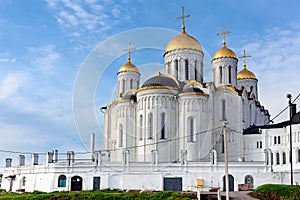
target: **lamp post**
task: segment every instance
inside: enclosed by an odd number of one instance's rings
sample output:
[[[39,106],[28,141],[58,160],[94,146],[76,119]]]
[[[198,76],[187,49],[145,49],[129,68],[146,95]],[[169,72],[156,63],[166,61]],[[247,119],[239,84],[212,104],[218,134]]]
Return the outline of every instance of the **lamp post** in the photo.
[[[290,114],[289,112],[290,118],[289,122],[290,130],[290,155],[289,153],[290,157],[289,155],[290,159],[290,165],[291,181],[291,185],[293,185],[293,168],[292,153],[292,104],[291,100],[292,96],[291,94],[287,94],[286,96],[289,100],[288,104],[289,102]]]

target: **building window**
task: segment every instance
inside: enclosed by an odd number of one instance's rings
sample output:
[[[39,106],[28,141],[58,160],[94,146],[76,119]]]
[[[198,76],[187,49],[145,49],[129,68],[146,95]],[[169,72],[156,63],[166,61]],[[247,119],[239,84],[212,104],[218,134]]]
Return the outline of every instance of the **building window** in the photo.
[[[219,67],[220,81],[219,79],[220,85],[222,83],[223,75],[222,70],[222,66]]]
[[[282,137],[278,136],[278,140],[277,141],[279,145],[281,142],[281,138]]]
[[[151,139],[153,139],[153,114],[151,113],[148,115],[149,119],[148,118],[149,131],[148,138]]]
[[[300,149],[298,149],[298,162],[300,162]]]
[[[260,147],[262,150],[262,141],[260,141]]]
[[[22,180],[22,186],[26,186],[26,177],[23,177]]]
[[[66,176],[64,175],[60,175],[58,179],[58,187],[66,187]]]
[[[251,175],[247,175],[245,178],[245,184],[249,184],[250,186],[250,188],[254,188],[254,180],[252,176]]]
[[[257,141],[257,148],[259,148],[259,141]]]
[[[133,87],[133,79],[130,79],[130,89],[134,88]]]
[[[221,102],[222,109],[221,107],[222,110],[221,111],[221,121],[225,121],[226,119],[226,101],[223,99]]]
[[[126,92],[125,91],[125,80],[123,78],[122,83],[122,93]]]
[[[123,127],[120,123],[119,128],[119,147],[122,147],[123,145]]]
[[[228,75],[230,85],[231,83],[231,66],[229,66],[228,71]]]
[[[177,75],[176,77],[177,79],[178,73],[178,60],[175,60],[175,74]]]
[[[285,164],[286,164],[286,154],[287,153],[283,152],[282,157],[282,163]]]
[[[162,113],[161,116],[161,135],[160,139],[165,139],[165,113]]]
[[[276,165],[279,165],[280,163],[280,157],[279,153],[276,153]]]
[[[188,60],[185,60],[185,79],[188,80],[189,78],[189,65]]]
[[[189,131],[188,142],[194,142],[194,119],[192,118],[190,118],[188,124]]]
[[[273,153],[271,153],[271,165],[275,164],[274,163],[273,158]]]
[[[277,144],[277,138],[278,137],[274,136],[274,145]]]
[[[195,80],[197,80],[197,61],[195,59]]]
[[[140,125],[139,130],[140,128],[139,135],[139,140],[142,140],[143,136],[143,117],[144,116],[140,115]]]

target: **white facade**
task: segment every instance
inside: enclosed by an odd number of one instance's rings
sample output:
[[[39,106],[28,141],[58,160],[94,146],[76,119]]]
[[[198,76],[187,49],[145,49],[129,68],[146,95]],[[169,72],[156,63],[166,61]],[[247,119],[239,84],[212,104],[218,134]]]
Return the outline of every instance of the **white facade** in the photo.
[[[118,73],[118,98],[105,106],[103,150],[92,152],[92,159],[84,160],[76,159],[74,152],[68,152],[66,159],[59,159],[56,151],[47,155],[45,164],[39,164],[35,155],[27,166],[21,155],[17,166],[10,166],[10,160],[7,160],[7,166],[0,171],[3,175],[1,188],[14,191],[20,190],[30,191],[85,190],[110,188],[127,189],[156,190],[172,189],[177,190],[197,190],[197,179],[203,179],[202,189],[207,191],[212,187],[220,187],[224,190],[224,122],[228,122],[226,130],[227,134],[229,169],[231,190],[238,190],[238,184],[249,183],[252,188],[265,183],[290,183],[288,156],[289,132],[287,126],[276,127],[266,126],[269,122],[269,113],[259,102],[257,92],[257,80],[253,72],[249,77],[237,71],[238,65],[238,60],[233,52],[224,45],[215,55],[212,61],[213,82],[203,82],[203,53],[199,42],[187,34],[184,28],[182,33],[171,41],[172,45],[168,45],[164,57],[166,73],[160,73],[148,79],[144,84],[140,85],[140,74],[137,69],[130,61],[130,55],[127,63],[121,67]],[[295,169],[294,177],[296,182],[300,181],[300,151],[298,147],[300,140],[300,124],[293,124],[293,162]],[[177,181],[177,188],[167,188],[166,181]]]

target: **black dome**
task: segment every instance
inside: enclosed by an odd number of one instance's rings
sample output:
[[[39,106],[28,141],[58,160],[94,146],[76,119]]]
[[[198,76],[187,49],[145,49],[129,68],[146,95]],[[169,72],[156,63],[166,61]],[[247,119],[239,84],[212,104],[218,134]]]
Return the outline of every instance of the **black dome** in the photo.
[[[200,88],[196,87],[188,87],[184,89],[183,92],[186,93],[192,92],[203,93],[203,92]]]
[[[176,80],[169,76],[159,73],[159,75],[154,76],[150,78],[146,81],[145,82],[142,86],[142,88],[146,87],[157,86],[165,86],[174,88],[178,88],[178,82],[177,84]]]

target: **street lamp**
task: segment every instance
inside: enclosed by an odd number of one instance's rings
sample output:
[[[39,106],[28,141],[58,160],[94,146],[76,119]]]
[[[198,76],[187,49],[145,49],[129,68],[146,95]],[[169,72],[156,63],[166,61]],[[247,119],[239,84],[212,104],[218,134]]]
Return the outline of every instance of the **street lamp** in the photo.
[[[293,169],[292,154],[292,104],[291,100],[292,96],[291,94],[287,94],[286,96],[289,100],[288,104],[289,103],[290,114],[289,112],[290,118],[289,122],[290,128],[290,155],[289,153],[290,157],[290,169],[291,173],[290,171],[291,175],[291,185],[293,185]]]

